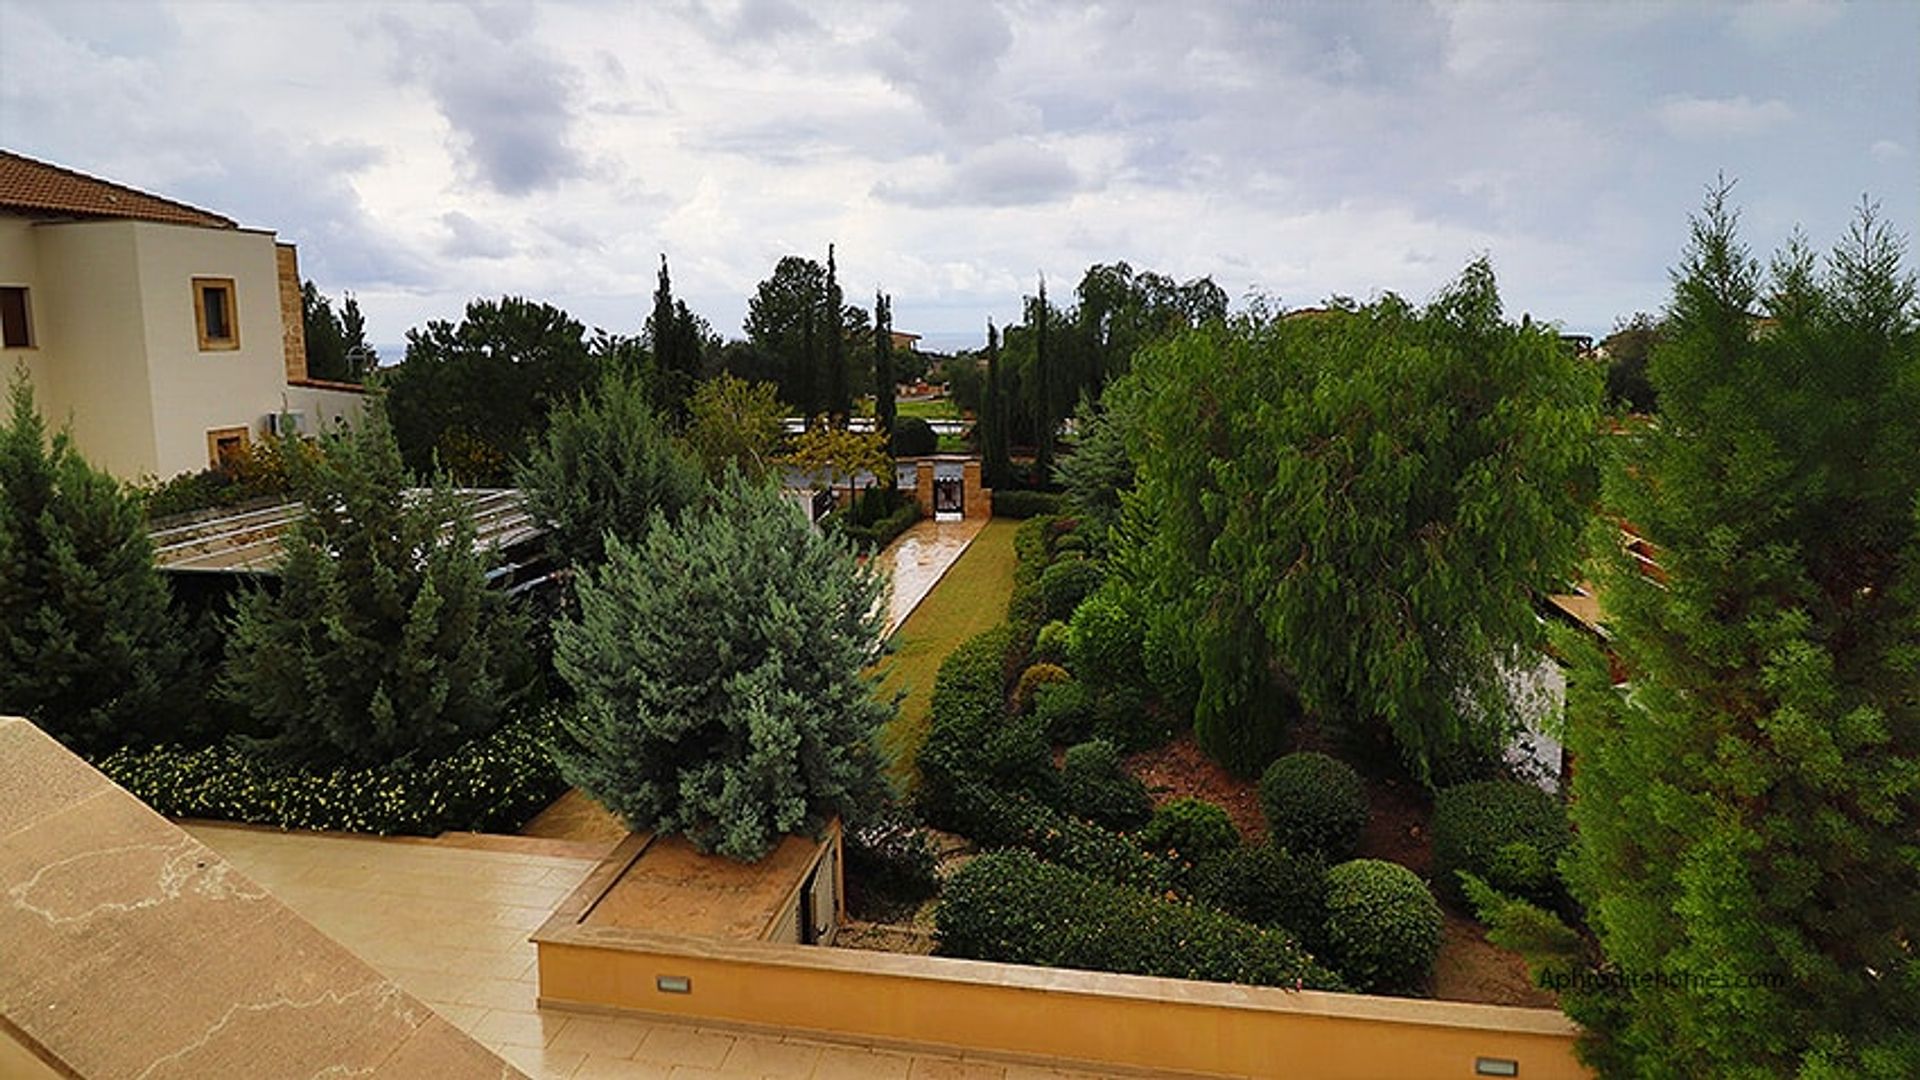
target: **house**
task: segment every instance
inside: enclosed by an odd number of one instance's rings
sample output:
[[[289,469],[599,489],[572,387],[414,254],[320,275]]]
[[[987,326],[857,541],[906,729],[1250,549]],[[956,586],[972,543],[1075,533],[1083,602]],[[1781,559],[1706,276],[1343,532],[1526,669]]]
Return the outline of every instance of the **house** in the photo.
[[[166,477],[219,464],[271,431],[310,433],[360,416],[366,405],[361,387],[308,379],[296,250],[266,230],[243,228],[227,217],[0,149],[0,379],[23,367],[51,424],[69,424],[77,446],[91,462],[123,478]]]

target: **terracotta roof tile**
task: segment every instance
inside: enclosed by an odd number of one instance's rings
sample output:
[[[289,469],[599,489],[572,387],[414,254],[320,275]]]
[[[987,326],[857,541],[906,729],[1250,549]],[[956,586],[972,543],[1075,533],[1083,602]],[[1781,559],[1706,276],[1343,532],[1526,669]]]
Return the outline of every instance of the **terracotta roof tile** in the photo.
[[[0,149],[0,209],[52,215],[145,220],[217,228],[236,228],[238,223],[224,216]]]

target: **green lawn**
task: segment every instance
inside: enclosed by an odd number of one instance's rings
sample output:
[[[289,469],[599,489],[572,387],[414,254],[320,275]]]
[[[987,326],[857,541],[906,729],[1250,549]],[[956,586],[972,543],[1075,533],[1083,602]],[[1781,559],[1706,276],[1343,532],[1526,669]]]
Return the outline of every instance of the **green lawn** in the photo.
[[[930,420],[941,419],[962,419],[951,398],[943,397],[924,401],[899,401],[896,405],[896,414],[901,417],[918,417]]]
[[[882,664],[882,694],[890,695],[903,688],[907,691],[898,719],[882,733],[882,745],[895,762],[911,761],[926,737],[929,721],[928,713],[935,676],[942,661],[961,641],[995,626],[1005,618],[1008,599],[1012,591],[1015,563],[1013,537],[1020,522],[1008,519],[992,519],[926,598],[918,605],[893,637],[894,651]],[[900,769],[895,775],[906,781],[908,774]]]

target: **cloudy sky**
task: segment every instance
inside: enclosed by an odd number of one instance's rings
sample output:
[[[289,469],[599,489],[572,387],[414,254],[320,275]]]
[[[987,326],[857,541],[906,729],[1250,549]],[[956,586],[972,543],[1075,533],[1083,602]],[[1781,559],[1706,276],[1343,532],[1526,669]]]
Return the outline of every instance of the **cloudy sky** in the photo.
[[[1735,178],[1750,242],[1764,253],[1800,225],[1824,249],[1867,196],[1910,238],[1920,231],[1920,2],[1675,4],[1143,2],[794,3],[789,0],[662,0],[646,3],[109,3],[96,0],[0,0],[0,145],[219,211],[298,243],[304,272],[328,292],[355,291],[381,344],[430,318],[455,318],[469,297],[515,293],[558,303],[592,326],[637,333],[663,251],[681,294],[722,333],[738,337],[747,297],[783,253],[819,256],[835,241],[848,296],[867,304],[876,285],[895,295],[896,325],[946,347],[975,344],[988,317],[1009,321],[1042,271],[1060,297],[1091,263],[1121,260],[1185,278],[1209,273],[1236,299],[1256,290],[1292,307],[1389,290],[1424,299],[1478,253],[1492,255],[1509,309],[1589,333],[1662,302],[1688,214],[1717,172]]]

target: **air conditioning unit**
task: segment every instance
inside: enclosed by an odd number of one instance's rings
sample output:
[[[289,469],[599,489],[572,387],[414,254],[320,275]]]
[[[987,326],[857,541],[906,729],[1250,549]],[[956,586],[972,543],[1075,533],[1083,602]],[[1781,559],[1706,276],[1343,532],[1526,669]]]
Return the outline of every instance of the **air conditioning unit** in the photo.
[[[266,429],[269,434],[280,437],[303,436],[310,434],[306,414],[302,411],[285,411],[266,415]]]

